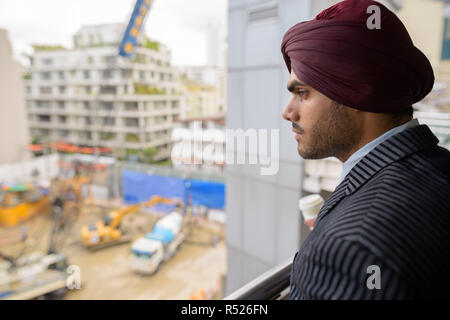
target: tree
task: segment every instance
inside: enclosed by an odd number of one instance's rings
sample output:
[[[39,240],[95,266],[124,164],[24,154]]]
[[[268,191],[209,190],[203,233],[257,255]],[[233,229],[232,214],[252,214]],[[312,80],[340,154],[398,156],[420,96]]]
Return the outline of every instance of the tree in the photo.
[[[158,150],[154,147],[149,147],[145,149],[142,152],[144,162],[151,163],[155,162],[154,161],[154,156],[156,155],[157,151]]]
[[[32,137],[31,145],[32,144],[38,144],[42,143],[40,142],[40,138],[41,137],[36,136]]]

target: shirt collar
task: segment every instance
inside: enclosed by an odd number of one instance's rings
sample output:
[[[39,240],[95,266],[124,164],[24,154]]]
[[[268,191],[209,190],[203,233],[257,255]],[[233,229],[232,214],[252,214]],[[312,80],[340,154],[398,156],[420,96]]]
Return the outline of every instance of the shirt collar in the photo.
[[[343,170],[340,177],[338,181],[338,185],[343,181],[345,177],[358,162],[378,145],[388,139],[388,138],[409,128],[419,125],[418,119],[414,118],[403,124],[393,128],[387,131],[375,139],[371,141],[359,149],[348,158],[343,164]]]

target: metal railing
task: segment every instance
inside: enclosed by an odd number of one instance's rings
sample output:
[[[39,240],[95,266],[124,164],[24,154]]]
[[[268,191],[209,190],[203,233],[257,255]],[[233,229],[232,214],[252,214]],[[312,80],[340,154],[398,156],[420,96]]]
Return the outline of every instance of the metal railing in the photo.
[[[289,299],[290,287],[290,276],[293,260],[293,256],[286,261],[276,266],[242,287],[238,289],[223,299],[226,300],[284,300]]]

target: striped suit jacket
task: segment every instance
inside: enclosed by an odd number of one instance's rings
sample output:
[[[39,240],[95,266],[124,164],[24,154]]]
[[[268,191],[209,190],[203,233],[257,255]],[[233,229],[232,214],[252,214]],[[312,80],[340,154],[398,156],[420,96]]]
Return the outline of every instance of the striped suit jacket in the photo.
[[[295,256],[291,272],[291,299],[397,299],[450,298],[450,152],[437,145],[438,140],[427,125],[419,125],[396,134],[379,145],[358,162],[325,202],[318,215],[314,229],[304,242]],[[374,288],[378,280],[380,285]]]

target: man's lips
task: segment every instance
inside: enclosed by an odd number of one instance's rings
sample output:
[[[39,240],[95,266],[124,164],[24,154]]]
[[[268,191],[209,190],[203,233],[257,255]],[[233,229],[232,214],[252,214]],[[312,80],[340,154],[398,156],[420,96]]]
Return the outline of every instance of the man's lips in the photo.
[[[300,139],[302,136],[302,134],[298,131],[294,129],[292,129],[292,133],[293,132],[295,133],[294,137],[296,140],[300,140]]]

